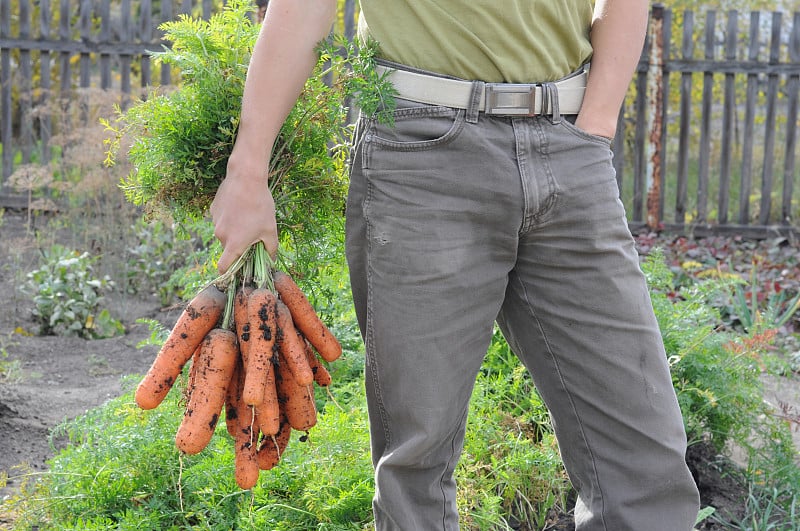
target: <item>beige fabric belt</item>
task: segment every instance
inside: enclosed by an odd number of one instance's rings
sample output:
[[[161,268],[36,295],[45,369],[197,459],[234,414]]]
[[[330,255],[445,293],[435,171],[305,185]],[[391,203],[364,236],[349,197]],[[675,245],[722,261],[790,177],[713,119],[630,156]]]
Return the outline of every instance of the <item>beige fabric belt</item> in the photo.
[[[543,114],[577,114],[581,107],[588,74],[586,68],[556,82],[533,84],[485,83],[480,95],[478,110],[491,115],[514,116],[531,116]],[[464,80],[440,77],[406,70],[394,69],[378,64],[375,68],[380,75],[386,74],[398,92],[398,97],[416,102],[462,109],[468,109],[473,92],[473,86],[475,82]]]

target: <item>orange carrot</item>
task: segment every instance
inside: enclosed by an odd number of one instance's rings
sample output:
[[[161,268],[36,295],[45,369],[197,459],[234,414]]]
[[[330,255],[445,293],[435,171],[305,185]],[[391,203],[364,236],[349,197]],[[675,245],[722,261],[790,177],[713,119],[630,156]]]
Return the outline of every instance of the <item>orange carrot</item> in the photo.
[[[283,453],[288,445],[291,433],[291,427],[286,419],[282,414],[281,419],[280,429],[274,437],[264,437],[257,451],[257,460],[259,469],[264,470],[269,470],[277,465]]]
[[[274,275],[274,284],[283,302],[290,310],[294,324],[312,344],[326,361],[331,362],[337,359],[342,353],[341,345],[318,316],[304,294],[290,276],[277,270]]]
[[[238,410],[241,399],[241,380],[243,379],[242,372],[242,360],[240,355],[236,361],[233,373],[226,394],[225,404],[226,422],[226,428],[228,432],[232,437],[236,437],[236,432],[238,424]]]
[[[211,439],[218,421],[235,366],[238,352],[235,334],[229,330],[218,328],[209,332],[204,340],[199,354],[195,388],[190,399],[182,422],[176,434],[176,444],[181,451],[188,454],[196,454],[206,447]]]
[[[264,403],[253,407],[255,411],[255,415],[258,420],[257,425],[260,432],[269,436],[275,435],[279,431],[280,423],[280,412],[279,403],[274,375],[276,373],[272,370],[265,386]]]
[[[250,489],[257,483],[259,471],[257,456],[257,440],[258,432],[252,415],[253,409],[241,400],[237,400],[237,416],[234,439],[235,461],[235,478],[238,486],[243,489]],[[240,372],[238,381],[240,390],[243,385],[244,375]]]
[[[295,430],[306,431],[315,425],[317,420],[317,414],[312,385],[300,386],[293,378],[291,373],[286,367],[283,356],[281,355],[276,376],[278,395],[282,410],[285,414],[290,426]]]
[[[254,412],[259,421],[255,426],[263,433],[271,435],[277,433],[279,426],[279,412],[274,377],[274,370],[270,367],[266,375],[263,402],[257,406],[250,406],[255,408],[255,412],[249,411],[247,416],[252,417]],[[247,308],[249,298],[253,291],[253,287],[243,287],[236,294],[234,305],[234,317],[240,349],[241,356],[245,368],[248,364],[252,330]],[[239,393],[243,392],[240,388]]]
[[[226,295],[211,284],[198,293],[189,303],[179,317],[168,338],[162,347],[147,373],[137,388],[135,395],[136,402],[142,409],[153,409],[161,403],[171,388],[186,363],[203,340],[207,333],[216,326],[224,310],[226,302]]]
[[[276,306],[276,320],[278,335],[277,339],[281,354],[293,376],[295,381],[300,385],[306,386],[314,382],[314,376],[305,353],[305,347],[303,339],[299,336],[293,323],[291,313],[284,303],[278,300]]]
[[[314,376],[314,380],[320,387],[326,387],[330,385],[332,380],[331,375],[324,365],[320,363],[311,345],[307,340],[303,339],[307,360]]]
[[[261,288],[253,290],[248,299],[247,310],[247,317],[251,327],[249,339],[248,356],[247,364],[245,368],[245,379],[242,394],[243,401],[248,405],[254,406],[264,403],[264,396],[267,382],[273,369],[272,360],[276,339],[275,303],[276,299],[275,295],[267,289]]]
[[[247,305],[249,297],[254,288],[248,286],[244,286],[237,291],[234,301],[234,321],[242,359],[246,367],[248,358],[251,332],[251,325],[248,319],[247,310]]]

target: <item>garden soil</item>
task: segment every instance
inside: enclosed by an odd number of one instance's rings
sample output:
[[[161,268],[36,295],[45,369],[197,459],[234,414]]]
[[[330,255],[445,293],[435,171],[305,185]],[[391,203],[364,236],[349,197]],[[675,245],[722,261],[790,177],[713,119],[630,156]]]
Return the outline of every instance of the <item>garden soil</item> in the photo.
[[[0,488],[0,500],[13,494],[22,482],[35,480],[36,474],[47,469],[47,460],[68,442],[53,428],[122,394],[124,376],[139,375],[148,369],[156,353],[155,347],[137,348],[137,343],[150,336],[147,327],[136,322],[139,318],[157,319],[170,328],[179,314],[180,307],[163,308],[156,297],[147,294],[131,296],[110,295],[106,305],[125,326],[125,335],[116,338],[97,340],[33,335],[37,328],[31,317],[31,304],[17,289],[24,272],[34,269],[38,262],[38,252],[27,229],[25,212],[6,210],[0,223],[0,291],[3,295],[3,303],[0,307],[0,362],[11,370],[7,377],[0,376],[0,474],[8,474],[7,486]],[[702,491],[704,504],[736,512],[742,506],[746,493],[729,472],[730,463],[721,459],[707,447],[695,446],[688,457]],[[800,384],[787,378],[770,378],[765,380],[768,400],[800,413]],[[575,529],[568,515],[561,515],[549,529]],[[5,529],[14,516],[0,514],[0,529]],[[721,529],[712,525],[700,529]]]

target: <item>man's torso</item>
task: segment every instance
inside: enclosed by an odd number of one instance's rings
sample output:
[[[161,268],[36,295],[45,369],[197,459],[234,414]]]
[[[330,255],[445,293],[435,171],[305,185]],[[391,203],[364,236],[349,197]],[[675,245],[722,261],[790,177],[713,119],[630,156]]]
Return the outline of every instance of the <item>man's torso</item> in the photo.
[[[591,58],[589,35],[592,13],[592,0],[361,0],[359,34],[362,39],[372,37],[379,43],[381,56],[385,59],[417,68],[464,79],[478,79],[490,82],[509,82],[516,83],[554,81],[577,69]]]

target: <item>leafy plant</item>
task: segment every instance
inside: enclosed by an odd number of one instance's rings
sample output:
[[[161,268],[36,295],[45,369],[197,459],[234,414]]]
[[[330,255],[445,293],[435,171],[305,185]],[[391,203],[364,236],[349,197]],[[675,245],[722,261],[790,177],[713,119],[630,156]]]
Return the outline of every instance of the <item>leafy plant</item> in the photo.
[[[510,349],[500,333],[496,331],[482,370],[477,378],[470,405],[470,416],[465,439],[463,456],[457,468],[459,509],[467,529],[512,529],[514,522],[525,522],[533,529],[543,528],[551,511],[568,513],[567,501],[571,488],[561,461],[549,414],[533,384],[531,377]]]
[[[108,309],[100,309],[104,299],[102,294],[113,289],[114,284],[109,277],[95,278],[92,265],[96,260],[87,253],[79,253],[65,248],[59,245],[55,245],[43,252],[43,263],[40,268],[28,273],[26,282],[22,288],[23,292],[30,296],[34,304],[33,315],[40,327],[40,334],[75,335],[86,338],[97,338],[112,337],[124,332],[122,324],[110,315]]]
[[[643,265],[651,290],[651,296],[671,367],[673,381],[690,438],[694,442],[710,440],[719,451],[730,441],[746,443],[751,435],[753,418],[764,413],[759,377],[759,367],[751,349],[736,352],[728,348],[736,337],[718,328],[721,324],[719,312],[707,302],[724,289],[725,284],[716,279],[707,279],[682,288],[678,295],[668,296],[676,291],[672,282],[673,274],[665,265],[661,251],[653,251]]]
[[[726,529],[746,531],[793,531],[800,528],[800,493],[791,491],[784,491],[776,487],[769,488],[749,482],[747,498],[743,502],[744,515],[739,517],[716,514],[712,515],[711,519]]]
[[[749,284],[742,281],[734,285],[731,300],[732,313],[738,320],[747,334],[757,334],[780,328],[788,323],[800,308],[800,292],[791,298],[787,291],[782,289],[775,282],[765,282],[763,288],[760,285],[757,272],[758,267],[755,259],[751,268]]]
[[[0,382],[6,383],[19,381],[21,378],[21,369],[19,360],[8,360],[9,355],[5,347],[0,345]]]
[[[162,305],[166,305],[173,301],[178,287],[169,282],[174,272],[185,265],[187,259],[193,251],[190,235],[181,233],[165,221],[158,219],[149,222],[140,218],[132,229],[137,243],[127,249],[126,289],[130,293],[137,293],[148,289],[157,296]]]
[[[117,115],[117,124],[104,122],[113,136],[107,140],[107,163],[112,165],[126,135],[134,139],[127,153],[135,169],[120,183],[130,201],[151,211],[166,210],[178,221],[203,218],[226,172],[227,163],[238,129],[241,101],[249,60],[259,29],[251,20],[252,4],[246,0],[234,0],[207,22],[186,16],[160,26],[172,47],[155,54],[155,60],[177,66],[182,73],[182,87],[171,92],[153,95]],[[320,44],[320,61],[283,126],[273,149],[269,167],[264,169],[275,201],[283,251],[287,257],[306,264],[318,255],[320,246],[341,222],[346,184],[345,165],[351,129],[346,123],[345,99],[352,97],[368,113],[391,105],[392,86],[376,74],[372,67],[375,44],[364,46],[357,52],[354,45],[341,38]]]

